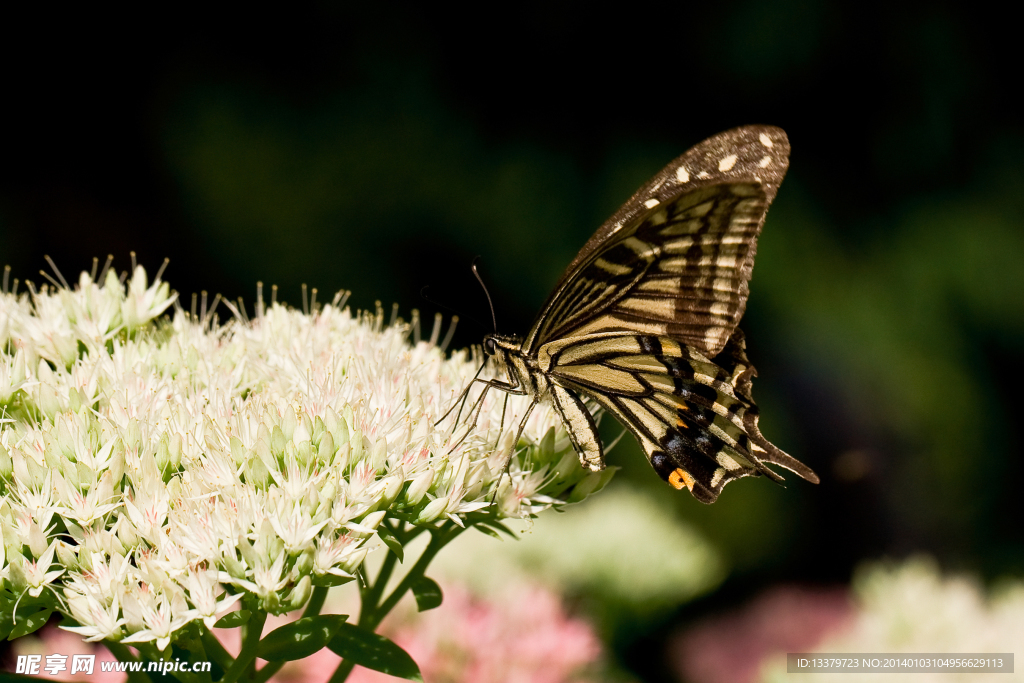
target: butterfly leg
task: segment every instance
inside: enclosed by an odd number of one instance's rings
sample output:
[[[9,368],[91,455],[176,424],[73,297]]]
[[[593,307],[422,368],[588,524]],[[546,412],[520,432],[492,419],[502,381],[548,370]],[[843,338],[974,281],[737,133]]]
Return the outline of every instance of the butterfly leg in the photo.
[[[495,486],[494,493],[490,502],[493,504],[501,484],[501,480],[508,471],[514,454],[519,441],[525,429],[526,424],[532,412],[539,402],[535,399],[528,406],[522,418],[515,437],[512,441],[508,451],[504,459],[504,464],[502,468],[502,474],[499,478]]]
[[[495,445],[495,449],[497,449],[500,439],[502,433],[504,428],[504,422],[506,414],[509,396],[506,392],[504,395],[502,412],[499,424],[498,436]]]
[[[456,406],[459,406],[459,412],[456,417],[455,423],[458,424],[461,414],[470,391],[476,381],[478,381],[479,376],[486,366],[486,360],[476,372],[473,378],[448,410],[434,423],[436,427],[449,416]]]
[[[471,406],[469,412],[469,416],[473,419],[468,425],[462,437],[454,444],[450,448],[449,453],[463,443],[463,442],[475,428],[483,409],[483,403],[488,391],[490,387],[485,385],[481,394]],[[456,428],[461,415],[461,408],[456,419]]]
[[[556,384],[551,384],[551,393],[554,405],[561,415],[573,445],[580,459],[582,466],[592,471],[599,471],[605,468],[602,447],[596,424],[592,416],[578,396],[566,389]]]

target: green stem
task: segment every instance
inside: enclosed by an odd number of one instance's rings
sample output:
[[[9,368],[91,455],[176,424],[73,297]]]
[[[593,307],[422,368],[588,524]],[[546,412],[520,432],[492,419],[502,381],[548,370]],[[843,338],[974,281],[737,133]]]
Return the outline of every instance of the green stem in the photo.
[[[173,654],[171,649],[159,650],[153,642],[135,643],[135,646],[148,664],[157,663],[170,662],[174,660]],[[197,674],[187,671],[160,671],[162,677],[169,676],[183,683],[202,683],[210,680],[209,673]],[[182,649],[190,650],[187,646]],[[196,661],[194,658],[189,661]]]
[[[398,603],[415,582],[423,576],[430,563],[442,547],[461,533],[465,529],[452,525],[452,529],[446,525],[436,529],[430,529],[431,538],[429,544],[403,579],[383,602],[378,603],[386,583],[394,566],[394,554],[390,552],[374,585],[361,594],[362,603],[360,613],[359,626],[372,632]],[[328,683],[343,683],[354,668],[355,662],[346,658],[340,663]]]
[[[203,625],[198,622],[194,622],[188,627],[191,634],[190,642],[186,648],[190,655],[190,661],[193,665],[198,662],[206,662],[210,661],[210,657],[207,653],[202,637]],[[212,677],[210,672],[197,673],[190,674],[203,683],[212,683]]]
[[[136,662],[140,661],[131,653],[127,646],[115,641],[106,640],[102,642],[112,654],[116,657],[119,662]],[[132,672],[127,672],[128,680],[133,683],[152,683],[150,677],[144,672]]]
[[[280,670],[286,662],[284,661],[268,662],[264,667],[257,671],[253,679],[253,683],[262,683],[266,681]]]
[[[367,585],[360,590],[360,597],[361,603],[359,619],[358,623],[362,623],[368,613],[375,608],[394,569],[397,559],[394,553],[389,551],[385,558],[378,574],[372,585]]]
[[[222,679],[220,683],[233,683],[238,680],[245,670],[255,661],[257,649],[262,635],[262,631],[268,614],[263,609],[254,609],[249,620],[244,626],[243,644],[240,653]]]
[[[431,538],[427,547],[414,565],[395,589],[373,614],[369,622],[361,622],[360,625],[370,630],[374,630],[388,613],[393,609],[416,581],[424,576],[427,568],[440,549],[460,534],[465,528],[453,525],[448,528],[442,527],[436,530],[431,530]]]
[[[310,599],[303,613],[302,618],[318,616],[327,596],[329,588],[325,587],[315,587]],[[281,669],[286,662],[284,661],[269,662],[262,668],[258,670],[253,678],[253,683],[264,683]]]
[[[343,659],[327,683],[343,683],[354,668],[355,664],[351,659]]]
[[[323,606],[329,590],[327,587],[319,586],[314,588],[309,601],[303,613],[302,618],[318,616]]]
[[[210,629],[203,628],[200,637],[207,653],[218,665],[222,670],[227,671],[231,666],[233,659]]]

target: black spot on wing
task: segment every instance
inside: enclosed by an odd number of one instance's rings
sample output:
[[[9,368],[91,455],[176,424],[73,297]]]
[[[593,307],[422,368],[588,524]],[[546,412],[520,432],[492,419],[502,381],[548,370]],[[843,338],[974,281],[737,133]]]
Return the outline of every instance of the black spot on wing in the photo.
[[[670,474],[680,467],[695,479],[691,492],[700,502],[709,503],[714,502],[718,494],[711,488],[710,483],[717,465],[700,452],[709,445],[706,434],[698,434],[694,440],[677,430],[670,430],[659,443],[663,451],[655,453],[651,459],[652,465],[657,457],[661,466],[655,465],[655,469],[664,480],[668,481]]]

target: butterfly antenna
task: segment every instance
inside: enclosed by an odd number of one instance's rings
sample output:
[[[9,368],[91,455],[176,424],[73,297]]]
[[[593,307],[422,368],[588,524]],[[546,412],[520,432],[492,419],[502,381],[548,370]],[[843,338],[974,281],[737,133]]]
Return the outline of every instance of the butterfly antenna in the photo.
[[[496,315],[492,300],[488,290],[477,268],[477,264],[480,259],[480,256],[476,256],[472,263],[471,268],[474,275],[480,284],[487,298],[492,318],[494,333],[497,334]]]

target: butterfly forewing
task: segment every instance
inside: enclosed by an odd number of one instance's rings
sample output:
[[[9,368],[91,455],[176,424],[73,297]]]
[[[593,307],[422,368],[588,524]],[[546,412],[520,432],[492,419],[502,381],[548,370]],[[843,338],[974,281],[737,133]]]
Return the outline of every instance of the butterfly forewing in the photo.
[[[764,194],[759,186],[747,184],[727,184],[695,191],[657,209],[637,225],[619,232],[607,247],[599,251],[578,270],[542,327],[537,342],[604,331],[627,331],[671,337],[716,356],[741,318],[747,298],[752,256],[759,223],[765,211]]]
[[[677,338],[713,357],[721,351],[745,309],[757,240],[767,209],[788,166],[789,144],[782,130],[764,125],[731,130],[701,143],[674,161],[640,190],[592,237],[564,274],[523,345],[526,354],[550,340],[595,332],[618,330]]]

